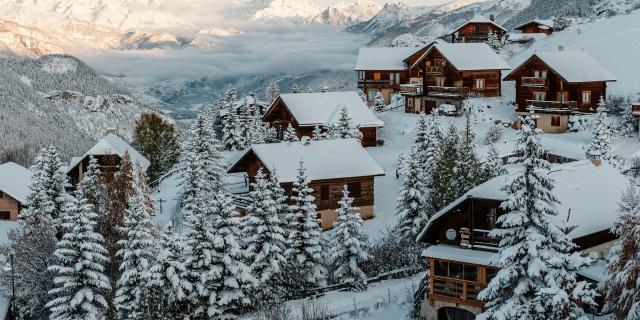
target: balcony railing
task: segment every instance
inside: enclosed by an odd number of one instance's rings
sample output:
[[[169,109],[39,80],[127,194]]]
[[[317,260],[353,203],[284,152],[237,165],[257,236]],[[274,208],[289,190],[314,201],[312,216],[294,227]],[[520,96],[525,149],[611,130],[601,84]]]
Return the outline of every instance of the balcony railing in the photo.
[[[574,109],[578,107],[577,101],[551,101],[531,100],[526,100],[527,106],[529,107],[545,109]]]
[[[444,296],[463,300],[480,302],[477,300],[478,294],[487,286],[476,282],[458,279],[434,276],[432,278],[431,294],[434,296]]]
[[[393,80],[358,80],[358,87],[390,87],[400,85],[397,83]]]
[[[522,86],[533,87],[543,87],[547,86],[547,80],[546,78],[538,77],[522,77]]]
[[[425,69],[426,74],[444,74],[444,67],[442,66],[426,66]]]
[[[423,93],[423,89],[422,85],[412,84],[403,84],[401,85],[400,86],[400,93],[406,95],[420,95]]]
[[[467,87],[455,87],[433,86],[429,86],[427,90],[427,94],[431,96],[441,96],[462,97],[467,96],[471,90]]]

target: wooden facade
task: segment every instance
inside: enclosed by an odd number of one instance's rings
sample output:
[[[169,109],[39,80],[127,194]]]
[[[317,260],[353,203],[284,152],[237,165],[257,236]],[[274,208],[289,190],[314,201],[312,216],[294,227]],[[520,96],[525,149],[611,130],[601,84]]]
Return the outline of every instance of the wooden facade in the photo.
[[[493,23],[487,22],[468,22],[451,34],[451,39],[453,43],[460,42],[487,42],[489,33],[493,33],[501,38],[505,35],[506,31]]]
[[[0,190],[0,220],[7,220],[16,221],[19,213],[20,213],[22,204],[17,200],[8,194]]]
[[[298,138],[302,138],[304,136],[312,137],[315,126],[307,125],[309,126],[301,126],[287,107],[283,100],[279,97],[274,102],[272,106],[263,117],[263,121],[269,123],[276,131],[279,139],[282,139],[285,131],[290,124],[296,131]],[[377,127],[360,127],[359,129],[362,135],[362,139],[361,142],[363,147],[370,147],[377,146]]]
[[[407,70],[367,70],[365,71],[357,71],[358,79],[358,88],[362,90],[366,96],[368,105],[372,105],[374,103],[376,94],[381,93],[384,100],[385,104],[390,104],[393,94],[400,92],[400,84],[409,82],[409,75]]]
[[[531,21],[529,22],[524,24],[514,29],[516,30],[520,30],[522,33],[527,34],[532,34],[530,33],[539,34],[544,34],[549,35],[553,33],[553,28],[552,26],[548,26],[535,21]]]
[[[342,197],[342,188],[346,184],[353,199],[353,206],[359,207],[362,219],[368,219],[374,217],[373,204],[374,206],[374,176],[366,176],[364,177],[345,177],[332,179],[318,180],[312,180],[309,185],[313,190],[313,194],[318,213],[318,218],[321,219],[321,227],[325,230],[331,229],[337,218],[335,211],[339,206],[338,202]],[[229,170],[230,173],[239,172],[245,172],[249,184],[254,183],[257,172],[262,168],[268,176],[270,173],[259,158],[253,151],[249,151],[232,167]],[[291,196],[291,192],[293,187],[292,182],[284,182],[280,184],[285,190],[287,196]]]

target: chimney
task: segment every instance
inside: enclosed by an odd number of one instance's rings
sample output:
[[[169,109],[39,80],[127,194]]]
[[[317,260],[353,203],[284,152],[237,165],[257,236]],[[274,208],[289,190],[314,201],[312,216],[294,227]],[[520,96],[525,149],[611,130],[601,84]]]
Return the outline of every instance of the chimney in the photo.
[[[594,166],[599,167],[602,165],[602,160],[600,159],[592,159],[591,161]]]
[[[565,50],[564,46],[560,45],[558,47],[558,51],[565,51]]]
[[[491,21],[495,21],[495,16],[492,12],[489,17],[489,18]]]
[[[104,134],[104,136],[106,136],[110,134],[117,135],[117,129],[115,128],[106,128]]]

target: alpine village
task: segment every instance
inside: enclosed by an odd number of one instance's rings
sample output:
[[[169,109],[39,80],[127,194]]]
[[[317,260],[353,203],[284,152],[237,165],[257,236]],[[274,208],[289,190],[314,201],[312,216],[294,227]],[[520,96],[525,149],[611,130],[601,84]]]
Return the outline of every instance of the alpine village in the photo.
[[[7,319],[193,319],[317,320],[332,319],[509,320],[640,320],[640,143],[638,139],[640,96],[607,89],[630,78],[616,73],[606,50],[623,50],[599,46],[596,55],[578,45],[553,40],[574,29],[562,17],[529,20],[507,29],[489,12],[464,19],[438,37],[403,46],[369,46],[360,48],[347,80],[354,85],[332,88],[295,83],[288,89],[278,77],[267,79],[264,87],[242,93],[230,84],[195,109],[193,118],[177,119],[171,113],[150,109],[130,117],[131,127],[102,123],[93,129],[100,132],[88,142],[49,140],[22,146],[13,153],[0,154],[0,317]],[[46,55],[48,68],[65,68],[69,55]],[[56,99],[76,100],[77,92],[61,88]],[[638,79],[638,59],[630,59],[625,67]],[[638,41],[637,29],[629,29],[626,41]],[[579,37],[590,39],[589,27],[580,27]],[[13,121],[0,113],[0,128]]]

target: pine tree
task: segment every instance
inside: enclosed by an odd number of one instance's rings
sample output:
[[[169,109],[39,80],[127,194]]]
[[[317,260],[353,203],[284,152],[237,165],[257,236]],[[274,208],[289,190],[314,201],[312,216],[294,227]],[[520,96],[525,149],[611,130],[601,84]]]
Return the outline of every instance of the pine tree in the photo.
[[[613,313],[615,319],[626,320],[635,320],[640,319],[640,277],[640,191],[636,185],[630,182],[622,197],[619,207],[617,220],[611,230],[618,238],[610,250],[607,261],[607,271],[609,278],[606,283],[606,309]]]
[[[397,205],[396,213],[399,217],[398,230],[403,238],[414,239],[424,227],[429,219],[427,212],[426,199],[425,195],[426,187],[424,184],[425,176],[418,152],[418,148],[414,146],[411,151],[410,157],[406,161],[403,171],[402,179]]]
[[[240,243],[240,220],[232,202],[232,198],[220,191],[215,196],[212,206],[211,218],[212,222],[212,237],[211,241],[214,245],[215,254],[212,262],[216,270],[220,270],[215,279],[215,294],[216,300],[210,300],[210,304],[214,302],[216,306],[223,314],[237,314],[251,302],[249,296],[250,290],[258,281],[252,276],[250,268],[244,262],[248,258]]]
[[[328,139],[356,139],[360,140],[362,137],[358,127],[354,124],[352,119],[349,114],[347,107],[343,105],[340,110],[337,123],[332,123],[328,135]]]
[[[349,193],[346,185],[344,185],[342,190],[343,196],[339,203],[340,207],[336,211],[338,215],[338,219],[334,224],[334,240],[329,253],[330,259],[334,268],[332,276],[337,282],[349,286],[352,290],[359,291],[364,290],[367,286],[367,277],[357,264],[371,258],[367,252],[368,242],[367,236],[362,232],[363,219],[360,217],[359,208],[352,206],[353,198],[349,198]]]
[[[234,107],[237,101],[237,94],[236,90],[233,86],[229,85],[225,91],[224,106],[226,110],[230,112],[235,110],[235,108]]]
[[[287,128],[284,133],[283,136],[283,141],[291,142],[295,142],[300,140],[297,135],[297,133],[296,131],[291,124],[288,124]]]
[[[23,224],[37,224],[41,221],[58,229],[65,207],[65,198],[67,194],[65,188],[67,185],[67,176],[62,169],[62,163],[59,155],[53,144],[48,147],[43,148],[36,158],[28,196],[24,203],[25,208],[18,217],[19,221]]]
[[[223,118],[222,140],[226,150],[229,150],[233,151],[238,150],[242,150],[245,144],[245,142],[242,136],[242,120],[236,112],[235,110],[230,110]]]
[[[251,257],[253,274],[258,281],[255,290],[255,295],[259,301],[266,301],[279,298],[284,292],[280,285],[281,281],[280,277],[287,262],[284,255],[286,248],[286,242],[284,224],[281,219],[278,196],[275,191],[270,180],[261,169],[257,173],[250,193],[251,203],[247,209],[247,217],[245,218],[243,232],[247,238],[247,251]]]
[[[314,128],[311,139],[313,141],[320,141],[325,139],[325,134],[320,126],[314,126]]]
[[[481,169],[482,179],[483,181],[487,181],[498,176],[503,175],[507,173],[502,161],[495,147],[492,143],[489,147],[489,149],[486,160],[482,165]]]
[[[94,208],[98,216],[97,222],[100,223],[106,214],[107,205],[103,197],[104,187],[103,177],[96,158],[92,156],[89,156],[89,163],[84,174],[82,181],[78,184],[77,188],[82,189],[84,194],[88,201]]]
[[[132,183],[133,194],[127,200],[128,204],[124,219],[124,223],[120,231],[125,237],[117,243],[120,249],[116,255],[122,260],[119,269],[121,273],[116,285],[116,295],[114,300],[119,319],[138,319],[146,315],[149,309],[153,307],[152,301],[147,292],[150,280],[147,275],[154,258],[154,229],[151,215],[154,209],[151,203],[148,188],[145,181],[144,173],[140,167],[136,166]]]
[[[327,270],[324,261],[322,243],[322,230],[314,202],[313,189],[309,187],[310,180],[304,167],[304,163],[301,159],[299,166],[297,180],[293,184],[291,200],[293,204],[289,207],[292,213],[292,218],[289,222],[289,228],[291,232],[288,239],[289,245],[285,255],[292,260],[292,267],[294,275],[292,281],[299,291],[309,288],[326,285]]]
[[[179,154],[179,145],[174,124],[164,119],[154,112],[144,112],[136,122],[134,133],[134,146],[138,150],[149,160],[150,164],[147,173],[151,181],[155,181],[168,172],[177,161]],[[206,107],[207,111],[212,112],[210,107]]]
[[[500,53],[502,50],[502,44],[499,37],[496,33],[492,32],[489,32],[486,43],[497,53]]]
[[[280,94],[279,81],[277,80],[272,80],[267,87],[265,95],[268,103],[272,103],[278,98]]]
[[[454,169],[458,153],[457,149],[459,144],[459,136],[456,128],[453,124],[449,129],[444,140],[438,146],[437,157],[432,168],[428,182],[429,193],[427,202],[428,216],[430,217],[444,207],[456,199],[458,192],[455,186],[456,179]]]
[[[477,146],[475,140],[475,133],[471,125],[470,116],[471,112],[467,110],[466,114],[465,128],[462,133],[462,137],[455,161],[454,168],[454,172],[456,193],[455,198],[459,197],[482,182],[482,178],[480,168],[480,162],[476,154],[476,150]]]
[[[253,144],[260,144],[265,143],[266,139],[267,139],[269,134],[267,128],[263,124],[261,116],[259,114],[255,114],[246,139],[247,144],[244,148],[249,148]]]
[[[384,99],[381,93],[379,92],[377,92],[374,99],[374,110],[378,112],[384,111],[384,110],[386,106],[384,102]]]
[[[108,277],[104,274],[105,264],[108,260],[108,253],[103,244],[104,238],[94,230],[96,225],[97,215],[93,207],[85,196],[82,188],[78,188],[73,201],[63,218],[62,226],[64,231],[61,240],[57,243],[55,253],[58,263],[48,268],[55,273],[54,282],[57,286],[49,292],[53,299],[47,305],[51,312],[49,319],[55,320],[78,319],[103,319],[108,309],[108,303],[104,294],[112,290]]]
[[[593,131],[591,143],[588,148],[587,155],[588,159],[613,160],[612,147],[612,142],[613,134],[607,111],[605,99],[601,97],[597,108],[596,123]]]
[[[440,144],[443,139],[438,123],[433,115],[429,120],[427,116],[422,113],[417,123],[415,131],[414,144],[418,158],[418,162],[422,164],[425,177],[424,177],[425,188],[431,177],[431,173],[437,160]]]
[[[591,262],[577,254],[569,255],[576,247],[571,241],[550,219],[558,214],[555,208],[558,203],[552,192],[553,182],[547,175],[550,166],[548,162],[542,158],[544,152],[540,144],[539,132],[532,117],[528,117],[522,120],[523,124],[514,153],[518,155],[523,164],[521,173],[511,178],[503,189],[507,195],[507,199],[502,205],[506,212],[498,218],[496,228],[491,231],[490,236],[500,239],[497,266],[500,270],[478,297],[482,301],[486,301],[486,311],[478,319],[577,319],[582,313],[579,303],[591,304],[594,293],[585,282],[576,282],[576,271]]]

